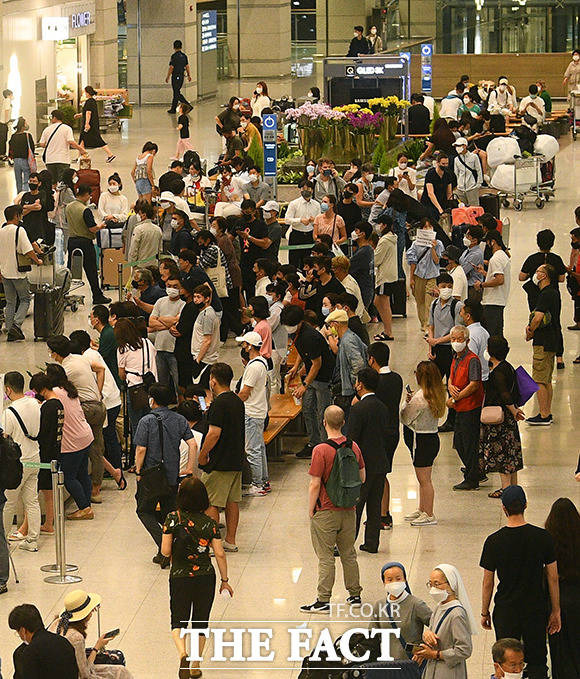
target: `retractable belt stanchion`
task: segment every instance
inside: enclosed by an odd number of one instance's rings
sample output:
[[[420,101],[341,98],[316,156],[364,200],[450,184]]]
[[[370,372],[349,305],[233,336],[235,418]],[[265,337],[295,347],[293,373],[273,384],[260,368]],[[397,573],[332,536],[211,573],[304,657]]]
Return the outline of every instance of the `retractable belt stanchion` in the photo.
[[[50,465],[51,471],[55,513],[55,536],[56,564],[51,564],[40,567],[42,571],[56,574],[44,578],[45,582],[55,584],[69,584],[81,582],[82,577],[68,574],[79,569],[76,565],[68,564],[66,562],[65,522],[64,499],[64,476],[63,472],[58,470],[57,462],[53,460]]]

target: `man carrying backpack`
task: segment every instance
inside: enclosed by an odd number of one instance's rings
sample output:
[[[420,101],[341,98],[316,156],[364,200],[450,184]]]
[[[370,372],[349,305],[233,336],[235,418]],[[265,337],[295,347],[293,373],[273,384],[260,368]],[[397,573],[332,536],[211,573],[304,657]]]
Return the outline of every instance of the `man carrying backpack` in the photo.
[[[356,552],[354,546],[356,535],[356,523],[355,508],[362,484],[365,480],[365,467],[361,452],[357,444],[346,438],[341,432],[345,419],[341,407],[330,405],[324,412],[324,426],[328,439],[314,447],[310,466],[309,507],[311,538],[318,561],[318,576],[317,599],[314,603],[299,607],[302,612],[312,614],[330,614],[330,600],[335,577],[335,561],[334,550],[337,546],[342,564],[345,587],[349,593],[347,604],[354,606],[361,606],[361,587]]]

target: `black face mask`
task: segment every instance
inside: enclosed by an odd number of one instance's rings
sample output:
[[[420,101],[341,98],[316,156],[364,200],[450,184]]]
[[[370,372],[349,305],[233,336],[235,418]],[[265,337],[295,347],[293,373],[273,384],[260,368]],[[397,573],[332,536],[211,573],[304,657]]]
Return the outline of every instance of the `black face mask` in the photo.
[[[35,183],[29,183],[29,189],[32,191],[34,191],[39,188],[39,184]]]
[[[353,195],[350,191],[346,191],[346,189],[343,193],[343,197],[346,199],[349,199],[353,197]]]

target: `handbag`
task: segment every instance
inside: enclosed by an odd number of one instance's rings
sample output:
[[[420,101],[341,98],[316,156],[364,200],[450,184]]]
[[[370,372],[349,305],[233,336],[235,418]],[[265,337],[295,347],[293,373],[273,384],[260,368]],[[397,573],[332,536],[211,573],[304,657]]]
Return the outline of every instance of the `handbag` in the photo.
[[[28,272],[32,270],[32,266],[30,258],[26,255],[18,252],[18,246],[19,232],[22,227],[18,225],[16,230],[15,239],[15,250],[17,262],[17,268],[18,272]]]
[[[228,293],[226,281],[226,274],[224,265],[222,263],[222,254],[218,246],[218,260],[217,265],[206,269],[207,274],[215,288],[219,298],[223,298],[228,297]]]
[[[144,346],[142,350],[142,371],[140,374],[127,371],[128,374],[134,374],[142,377],[142,383],[128,388],[131,401],[131,406],[136,410],[141,410],[147,408],[149,401],[148,389],[155,383],[156,379],[150,368],[150,362],[149,345],[148,340],[144,339]],[[147,371],[145,368],[145,350],[147,353]]]
[[[115,649],[102,649],[97,651],[93,664],[125,666],[126,662],[124,654],[121,650]],[[92,648],[85,648],[87,659],[94,649]]]
[[[140,473],[140,479],[138,485],[138,495],[140,500],[146,501],[171,495],[172,491],[170,484],[169,484],[163,463],[164,459],[164,448],[163,425],[161,416],[154,412],[152,414],[157,420],[160,445],[161,459],[160,463],[146,469],[142,469]]]
[[[35,156],[30,144],[30,134],[27,133],[28,161],[29,169],[31,173],[37,172],[37,164]]]
[[[480,420],[482,424],[489,425],[495,425],[500,424],[504,422],[504,409],[500,406],[484,406],[481,411],[481,415]]]

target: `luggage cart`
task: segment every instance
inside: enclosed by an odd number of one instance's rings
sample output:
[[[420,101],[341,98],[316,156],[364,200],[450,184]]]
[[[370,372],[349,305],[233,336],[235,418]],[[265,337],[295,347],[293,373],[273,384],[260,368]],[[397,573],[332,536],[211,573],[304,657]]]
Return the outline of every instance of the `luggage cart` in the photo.
[[[500,192],[502,204],[505,208],[510,207],[510,196],[513,200],[513,204],[514,210],[519,211],[523,210],[523,201],[526,196],[535,196],[535,204],[538,209],[542,209],[547,199],[542,190],[541,163],[541,156],[537,155],[524,158],[516,158],[513,166],[514,184],[513,192]],[[529,186],[527,190],[518,189],[518,171],[531,168],[535,168],[535,183]]]
[[[578,131],[580,128],[580,91],[575,91],[570,93],[572,106],[572,112],[571,116],[572,120],[572,136],[574,141],[576,141]]]
[[[83,271],[84,258],[82,250],[77,248],[72,253],[71,257],[70,280],[70,285],[65,292],[65,309],[70,308],[73,313],[77,311],[80,305],[84,305],[85,295],[76,295],[71,293],[81,288],[84,284],[82,279]]]

